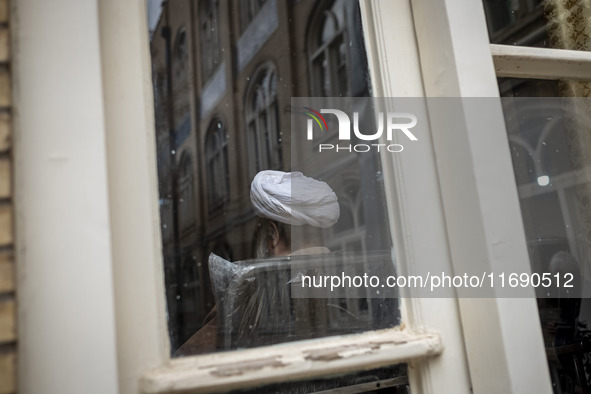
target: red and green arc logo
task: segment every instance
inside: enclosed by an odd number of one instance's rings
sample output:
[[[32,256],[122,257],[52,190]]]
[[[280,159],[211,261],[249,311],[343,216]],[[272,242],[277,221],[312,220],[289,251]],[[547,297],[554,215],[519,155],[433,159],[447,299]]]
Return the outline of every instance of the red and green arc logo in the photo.
[[[309,107],[301,107],[300,114],[306,115],[312,118],[319,126],[322,132],[326,129],[328,132],[328,128],[327,123],[324,117],[317,111]]]

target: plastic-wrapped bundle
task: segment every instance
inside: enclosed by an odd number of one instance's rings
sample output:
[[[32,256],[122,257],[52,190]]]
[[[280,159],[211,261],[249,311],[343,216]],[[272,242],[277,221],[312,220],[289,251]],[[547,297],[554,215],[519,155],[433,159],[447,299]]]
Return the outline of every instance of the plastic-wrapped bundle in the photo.
[[[293,256],[260,260],[250,260],[233,263],[212,254],[209,260],[210,274],[217,308],[218,344],[222,350],[260,346],[283,342],[321,337],[391,327],[399,323],[397,295],[394,290],[368,286],[342,286],[331,289],[331,282],[326,282],[326,277],[351,278],[369,276],[385,277],[395,274],[390,252],[369,254],[353,253],[339,253]]]

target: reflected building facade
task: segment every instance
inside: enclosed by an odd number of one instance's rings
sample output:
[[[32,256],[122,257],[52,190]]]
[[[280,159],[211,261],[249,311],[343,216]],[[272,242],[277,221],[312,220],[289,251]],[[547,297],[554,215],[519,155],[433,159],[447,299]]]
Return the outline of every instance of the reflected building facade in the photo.
[[[160,203],[167,298],[173,351],[203,325],[203,320],[214,305],[207,264],[209,254],[213,253],[232,261],[254,258],[255,252],[254,237],[258,223],[249,199],[250,181],[259,170],[273,169],[287,171],[299,168],[308,176],[326,181],[338,195],[341,211],[340,221],[324,234],[324,243],[333,250],[358,251],[391,249],[391,243],[386,218],[379,159],[374,155],[352,153],[311,166],[307,164],[312,152],[300,152],[291,140],[291,97],[361,97],[371,95],[358,3],[354,1],[277,1],[273,0],[217,1],[169,0],[163,4],[162,14],[151,40],[151,50],[154,87]]]

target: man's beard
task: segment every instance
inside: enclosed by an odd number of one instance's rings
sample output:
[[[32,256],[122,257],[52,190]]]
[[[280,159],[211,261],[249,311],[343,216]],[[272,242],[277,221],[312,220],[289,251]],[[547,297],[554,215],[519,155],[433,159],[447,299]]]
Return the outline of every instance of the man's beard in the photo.
[[[268,240],[266,236],[262,236],[257,240],[256,249],[256,258],[258,259],[269,258],[270,256],[270,251],[268,245],[269,244]]]

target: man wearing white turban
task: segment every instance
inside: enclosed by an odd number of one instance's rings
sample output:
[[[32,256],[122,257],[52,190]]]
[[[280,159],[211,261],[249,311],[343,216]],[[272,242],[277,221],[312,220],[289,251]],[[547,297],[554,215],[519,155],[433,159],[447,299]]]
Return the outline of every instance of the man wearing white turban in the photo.
[[[256,214],[263,219],[259,224],[256,240],[257,257],[272,257],[293,254],[304,254],[325,253],[329,250],[320,245],[321,236],[320,229],[331,227],[338,221],[340,211],[337,196],[327,183],[305,176],[299,172],[286,172],[266,170],[258,173],[252,181],[250,194],[251,202]]]
[[[259,172],[252,181],[250,195],[251,201],[256,214],[261,217],[255,238],[257,258],[274,257],[290,255],[315,254],[330,253],[329,249],[321,245],[322,236],[320,229],[330,227],[337,222],[340,212],[337,196],[330,187],[324,182],[307,177],[298,171],[290,173],[268,170]],[[191,355],[215,351],[218,345],[217,306],[210,313],[206,319],[206,324],[199,330],[176,351],[175,356]],[[245,288],[253,284],[244,282]],[[248,289],[244,289],[244,294],[249,294]],[[243,308],[248,302],[240,304]]]

